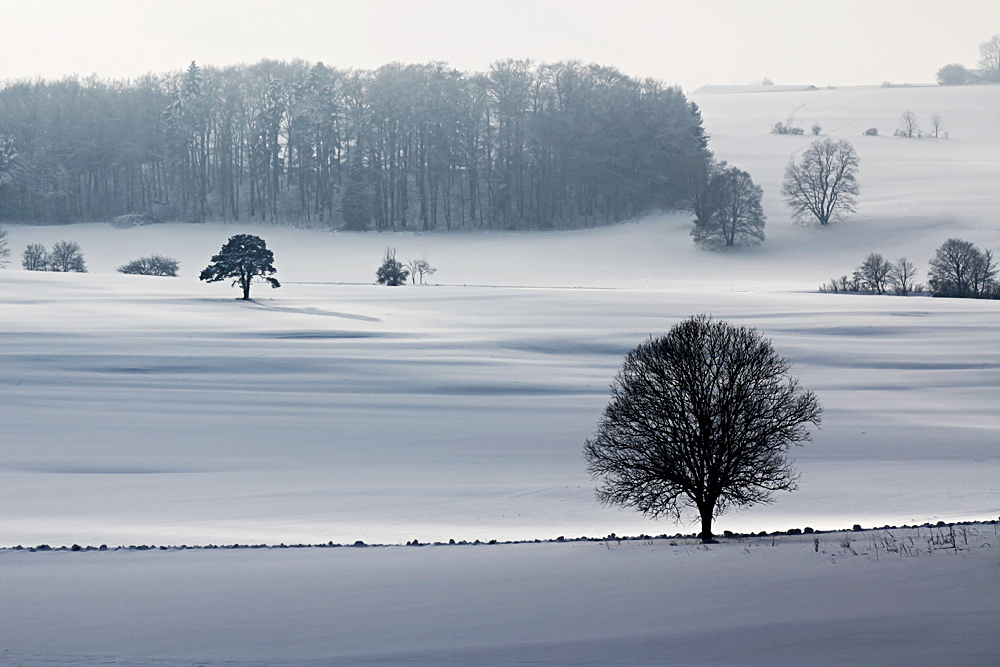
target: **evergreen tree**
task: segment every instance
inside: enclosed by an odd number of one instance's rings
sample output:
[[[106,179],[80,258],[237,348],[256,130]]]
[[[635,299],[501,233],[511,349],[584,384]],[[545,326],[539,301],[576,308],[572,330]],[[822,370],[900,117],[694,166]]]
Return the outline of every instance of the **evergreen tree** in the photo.
[[[233,277],[232,285],[241,287],[243,294],[243,300],[249,300],[251,282],[257,281],[268,282],[274,288],[280,287],[279,281],[271,276],[276,272],[273,263],[273,252],[267,248],[265,241],[261,238],[253,235],[239,234],[230,238],[217,255],[213,256],[209,265],[200,273],[200,280],[208,282],[217,282]]]
[[[376,277],[376,283],[388,286],[398,286],[403,285],[410,274],[409,270],[405,268],[403,264],[396,259],[396,248],[386,248],[382,263],[377,270]]]

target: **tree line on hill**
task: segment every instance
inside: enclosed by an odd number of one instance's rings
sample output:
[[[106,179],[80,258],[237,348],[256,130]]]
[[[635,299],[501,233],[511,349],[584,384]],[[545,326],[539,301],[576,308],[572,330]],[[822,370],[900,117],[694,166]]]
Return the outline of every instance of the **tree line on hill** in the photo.
[[[268,61],[220,68],[191,65],[184,71],[117,82],[96,77],[9,81],[0,86],[0,220],[51,222],[102,220],[137,214],[151,219],[280,221],[350,229],[565,228],[614,223],[658,207],[681,208],[690,197],[692,182],[706,169],[710,156],[699,110],[678,88],[626,76],[614,68],[570,62],[537,65],[527,60],[497,61],[485,73],[464,73],[441,63],[414,65],[390,64],[375,70],[341,70],[318,63]]]
[[[1000,299],[1000,283],[996,278],[1000,271],[990,249],[982,250],[970,242],[955,237],[943,243],[929,262],[928,285],[931,295],[941,297]],[[901,296],[924,292],[926,287],[916,281],[918,275],[914,264],[903,257],[894,262],[887,260],[879,253],[868,254],[852,274],[833,279],[820,287],[820,292],[839,293],[885,294],[891,293]]]

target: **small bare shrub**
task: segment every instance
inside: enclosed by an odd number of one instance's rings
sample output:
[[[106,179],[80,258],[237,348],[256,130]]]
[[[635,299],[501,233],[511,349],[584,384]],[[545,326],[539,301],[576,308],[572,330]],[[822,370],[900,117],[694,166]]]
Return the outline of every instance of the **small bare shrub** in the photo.
[[[802,128],[794,127],[792,119],[788,119],[783,123],[780,121],[776,122],[772,127],[771,133],[776,134],[803,135],[804,131]]]
[[[160,276],[169,276],[176,277],[179,266],[179,262],[175,259],[154,254],[148,257],[143,257],[132,261],[125,265],[118,267],[116,271],[126,274],[130,274]]]

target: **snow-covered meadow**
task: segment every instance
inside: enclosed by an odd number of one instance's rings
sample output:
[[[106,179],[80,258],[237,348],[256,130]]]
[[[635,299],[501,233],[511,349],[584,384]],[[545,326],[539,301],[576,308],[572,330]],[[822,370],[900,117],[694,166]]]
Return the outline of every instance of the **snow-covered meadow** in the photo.
[[[922,272],[939,244],[954,236],[1000,251],[1000,88],[869,88],[695,96],[717,156],[749,171],[764,190],[768,240],[756,249],[712,254],[692,246],[689,215],[658,215],[614,227],[554,233],[355,234],[272,226],[174,223],[121,230],[103,223],[56,227],[10,226],[11,267],[0,273],[0,416],[0,545],[389,543],[688,533],[695,527],[651,521],[596,504],[580,451],[608,399],[608,386],[627,350],[689,315],[705,313],[762,330],[825,407],[823,426],[796,455],[801,488],[772,505],[722,516],[716,528],[745,532],[996,519],[1000,509],[1000,301],[818,294],[817,285],[851,271],[868,252],[908,257]],[[97,664],[107,656],[155,662],[240,660],[242,664],[319,664],[322,657],[376,664],[508,664],[531,660],[557,664],[655,664],[747,664],[829,664],[852,656],[868,664],[930,664],[960,653],[962,664],[986,664],[997,655],[997,544],[987,526],[978,547],[958,554],[888,561],[815,554],[811,539],[702,551],[694,546],[565,544],[324,550],[37,553],[0,551],[0,664]],[[778,196],[784,165],[814,137],[770,135],[769,126],[788,117],[854,143],[861,159],[859,214],[824,229],[793,224]],[[227,285],[199,283],[196,275],[231,234],[262,235],[274,252],[282,289],[256,284],[249,304]],[[91,273],[64,275],[21,271],[17,261],[25,244],[79,241]],[[384,247],[392,245],[402,259],[425,258],[438,270],[427,285],[391,289],[370,284]],[[906,139],[890,136],[905,110],[942,114],[950,138]],[[151,252],[181,260],[178,279],[120,275],[114,267]]]

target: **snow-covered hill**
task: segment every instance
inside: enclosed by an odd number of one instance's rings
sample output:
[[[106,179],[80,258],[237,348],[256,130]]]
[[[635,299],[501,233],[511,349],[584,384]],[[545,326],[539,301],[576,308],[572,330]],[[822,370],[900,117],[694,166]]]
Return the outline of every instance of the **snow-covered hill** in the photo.
[[[551,233],[360,234],[240,224],[168,224],[120,230],[106,224],[8,227],[14,263],[0,274],[0,546],[51,544],[337,543],[518,539],[694,531],[596,504],[580,451],[608,399],[607,388],[628,349],[691,314],[705,313],[762,330],[825,407],[823,426],[796,455],[801,489],[765,507],[723,516],[716,527],[747,532],[996,518],[1000,511],[1000,302],[818,294],[817,285],[852,270],[868,251],[907,257],[923,271],[936,246],[954,236],[1000,251],[1000,87],[865,89],[697,95],[716,156],[748,170],[764,189],[768,240],[756,249],[714,254],[692,246],[689,216],[670,214],[594,230]],[[67,589],[70,609],[164,604],[182,616],[185,592],[165,600],[175,580],[211,581],[238,558],[240,577],[281,578],[303,567],[292,592],[318,578],[348,576],[375,587],[400,564],[357,553],[363,573],[281,551],[204,554],[50,554],[0,552],[0,599],[18,601],[2,621],[19,634]],[[823,229],[792,223],[778,195],[783,166],[814,137],[770,135],[771,124],[789,117],[854,143],[861,158],[859,214]],[[196,275],[231,234],[261,234],[273,250],[282,289],[254,286],[253,303],[238,302],[233,287],[200,283]],[[550,661],[580,636],[646,642],[598,613],[572,617],[543,637],[504,631],[483,644],[443,635],[425,664],[440,664],[468,647],[551,640]],[[99,619],[83,652],[150,658],[222,654],[177,651],[137,619],[128,641]],[[21,271],[16,262],[25,244],[80,242],[91,273],[63,275]],[[438,269],[430,285],[387,288],[370,285],[385,246],[397,246],[400,259],[425,258]],[[670,599],[676,583],[651,575],[674,565],[653,560],[629,563],[632,590],[649,592],[650,603],[614,607],[632,621]],[[510,582],[543,560],[559,571],[559,545],[511,547],[489,569]],[[879,570],[901,592],[923,577],[953,577],[971,591],[981,586],[982,568]],[[262,621],[247,622],[231,600],[206,626],[234,646],[259,635]],[[949,139],[891,137],[900,113],[942,114]],[[151,252],[181,260],[178,279],[120,275],[114,267]],[[477,585],[481,561],[443,556],[435,567],[451,592]],[[820,586],[824,606],[846,580],[794,565],[801,587]],[[538,593],[496,585],[492,594],[516,620]],[[17,646],[16,664],[47,656],[45,632],[15,645],[0,628],[0,647]],[[379,634],[407,621],[368,624],[352,635],[359,653],[378,654]],[[416,615],[421,592],[440,583],[414,564],[402,574]],[[886,616],[903,638],[924,633],[925,621]],[[461,616],[480,607],[438,593],[427,598]],[[662,655],[670,636],[648,627],[649,655]],[[389,596],[363,607],[362,617],[378,619],[392,606]],[[854,632],[825,618],[803,633]],[[567,574],[547,591],[555,599],[577,581]],[[350,607],[365,590],[329,590]],[[728,594],[722,584],[709,596],[692,589],[684,603]],[[746,575],[781,580],[770,563]],[[772,618],[795,635],[792,610]],[[400,651],[427,648],[404,632]],[[53,657],[74,653],[69,639],[51,649]],[[302,626],[311,647],[323,623]],[[230,593],[208,586],[202,604]],[[751,615],[756,592],[747,590],[745,613]],[[899,664],[920,664],[924,655],[900,657]],[[50,635],[74,619],[58,615]],[[711,568],[692,573],[702,581],[716,576]],[[861,137],[867,127],[879,127],[881,137]],[[148,618],[172,624],[173,613]]]

